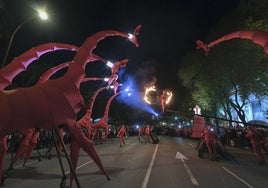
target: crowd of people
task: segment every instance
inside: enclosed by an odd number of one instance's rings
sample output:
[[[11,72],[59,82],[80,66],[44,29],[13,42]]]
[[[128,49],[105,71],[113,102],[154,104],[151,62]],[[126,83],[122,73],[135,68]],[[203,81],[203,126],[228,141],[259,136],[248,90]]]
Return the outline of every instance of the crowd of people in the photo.
[[[250,126],[246,128],[227,128],[223,127],[207,126],[204,130],[199,149],[205,144],[212,159],[214,158],[217,153],[215,147],[215,143],[217,143],[223,151],[225,145],[247,149],[252,148],[260,165],[265,164],[263,154],[268,152],[268,129],[257,129],[256,127]],[[109,136],[105,139],[105,130],[101,128],[97,131],[98,133],[94,139],[94,144],[100,144],[108,138],[112,140],[118,137],[119,141],[119,147],[122,147],[126,145],[125,138],[133,135],[137,135],[139,143],[156,143],[160,140],[156,137],[156,142],[153,135],[175,136],[187,138],[191,138],[192,131],[192,127],[187,125],[177,126],[150,126],[149,124],[145,124],[136,128],[122,124],[120,126],[109,131]],[[16,132],[9,136],[8,143],[8,151],[11,155],[12,163],[17,162],[19,155],[13,158],[13,154],[22,153],[27,152],[18,149],[24,144],[29,144],[30,140],[29,138],[26,143],[27,134],[20,132]],[[43,130],[38,130],[38,136],[36,133],[34,145],[30,146],[37,150],[43,149],[47,150],[46,154],[49,154],[54,145],[51,131]],[[60,128],[62,137],[65,144],[69,144],[71,141],[71,137],[69,133]],[[63,147],[59,147],[60,153]]]

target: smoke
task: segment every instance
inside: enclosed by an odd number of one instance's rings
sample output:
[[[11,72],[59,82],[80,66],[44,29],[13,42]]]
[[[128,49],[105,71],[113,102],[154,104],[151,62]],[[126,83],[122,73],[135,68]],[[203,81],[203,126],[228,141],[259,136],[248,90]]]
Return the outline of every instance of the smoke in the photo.
[[[157,115],[153,108],[143,101],[143,91],[141,92],[138,87],[135,81],[132,77],[128,75],[124,75],[125,81],[120,83],[124,84],[119,88],[121,92],[122,90],[126,91],[119,95],[118,96],[116,99],[117,100],[135,108],[142,110],[154,115]]]

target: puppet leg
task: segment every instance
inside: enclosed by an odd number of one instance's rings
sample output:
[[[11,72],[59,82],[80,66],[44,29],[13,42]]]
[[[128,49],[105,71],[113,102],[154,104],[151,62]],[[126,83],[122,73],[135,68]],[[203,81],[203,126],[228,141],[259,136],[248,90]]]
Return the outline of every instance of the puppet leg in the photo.
[[[79,143],[74,139],[72,138],[70,146],[70,158],[75,172],[77,166],[78,156],[79,158],[80,147]],[[70,188],[72,188],[73,179],[75,174],[74,175],[71,171],[70,176]]]
[[[81,127],[77,126],[79,125],[75,125],[73,126],[68,126],[68,127],[73,138],[76,139],[76,140],[83,149],[83,150],[87,152],[88,154],[93,160],[100,169],[105,176],[109,181],[110,179],[108,175],[104,169],[103,165],[96,151],[92,142],[93,141],[88,140],[84,135],[82,131]]]

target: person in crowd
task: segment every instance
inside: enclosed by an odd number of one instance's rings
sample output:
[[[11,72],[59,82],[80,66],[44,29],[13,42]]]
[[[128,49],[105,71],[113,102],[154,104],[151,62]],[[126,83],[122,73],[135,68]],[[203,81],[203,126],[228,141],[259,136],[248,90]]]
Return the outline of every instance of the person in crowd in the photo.
[[[36,148],[36,150],[39,156],[39,161],[43,160],[42,159],[42,157],[40,153],[36,147],[38,142],[38,139],[40,135],[40,131],[37,129],[35,129],[30,140],[29,141],[29,146],[25,152],[25,154],[23,166],[25,166],[33,150]]]
[[[144,131],[142,126],[141,125],[138,129],[138,138],[140,144],[141,142],[141,138],[144,137]]]
[[[263,142],[261,134],[257,131],[255,127],[251,126],[248,127],[248,133],[247,131],[246,137],[250,139],[250,142],[251,144],[256,157],[260,165],[264,165],[265,163],[264,156],[262,152],[262,144]]]
[[[22,135],[23,133],[23,140],[22,140],[16,153],[9,166],[8,170],[11,171],[14,169],[14,165],[20,158],[21,157],[25,154],[28,149],[30,141],[34,132],[34,129],[23,129],[24,130],[21,130]]]
[[[146,142],[150,143],[150,130],[151,132],[150,127],[148,124],[145,129],[145,143],[148,143]]]
[[[125,137],[127,137],[127,132],[124,124],[122,124],[121,127],[118,132],[117,137],[119,137],[120,145],[120,149],[123,145],[127,145],[125,143]]]

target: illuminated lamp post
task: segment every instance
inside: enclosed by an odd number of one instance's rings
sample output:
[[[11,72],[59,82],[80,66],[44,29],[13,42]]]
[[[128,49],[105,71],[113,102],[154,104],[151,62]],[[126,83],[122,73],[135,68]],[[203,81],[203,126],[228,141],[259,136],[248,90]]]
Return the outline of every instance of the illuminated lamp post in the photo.
[[[11,45],[16,34],[19,29],[25,24],[30,21],[34,19],[39,17],[40,18],[42,19],[40,20],[47,20],[48,18],[48,16],[46,12],[42,11],[41,12],[39,9],[38,14],[39,12],[38,17],[37,16],[33,16],[29,18],[24,21],[19,25],[17,27],[12,34],[11,38],[10,38],[6,52],[4,56],[4,58],[1,65],[1,68],[4,67],[9,53]]]

